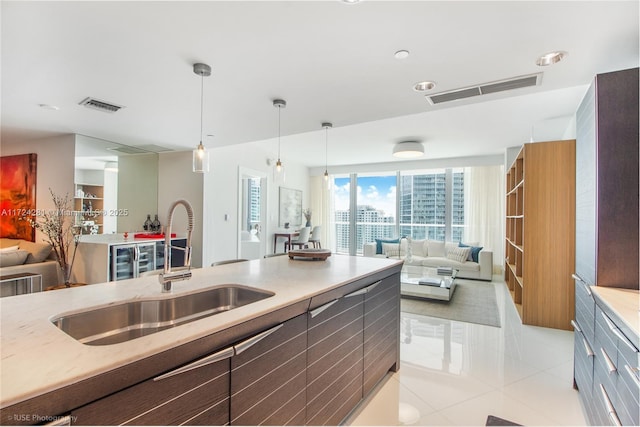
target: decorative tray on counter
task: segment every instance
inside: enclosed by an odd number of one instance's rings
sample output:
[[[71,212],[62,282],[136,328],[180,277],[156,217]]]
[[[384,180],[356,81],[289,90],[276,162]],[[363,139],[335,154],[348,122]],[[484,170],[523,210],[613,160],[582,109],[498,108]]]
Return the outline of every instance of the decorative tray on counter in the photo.
[[[298,258],[302,258],[310,260],[325,260],[331,255],[331,251],[327,249],[320,249],[316,248],[316,249],[311,248],[309,249],[289,250],[288,254],[290,259]]]

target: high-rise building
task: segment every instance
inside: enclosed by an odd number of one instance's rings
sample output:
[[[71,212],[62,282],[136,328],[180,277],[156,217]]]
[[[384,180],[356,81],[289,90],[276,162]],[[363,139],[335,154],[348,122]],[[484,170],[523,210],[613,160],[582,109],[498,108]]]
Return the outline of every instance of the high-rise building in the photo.
[[[368,205],[357,205],[356,220],[356,252],[360,253],[363,243],[372,242],[376,239],[393,238],[400,236],[409,236],[413,239],[430,239],[444,241],[447,223],[451,226],[451,241],[462,241],[464,230],[465,216],[464,193],[464,171],[452,171],[452,189],[450,206],[447,210],[446,181],[447,174],[444,170],[440,172],[411,175],[401,175],[398,187],[399,219],[399,235],[396,229],[395,217]],[[335,211],[336,231],[336,251],[349,253],[350,226],[349,210]],[[450,219],[446,218],[450,211]]]

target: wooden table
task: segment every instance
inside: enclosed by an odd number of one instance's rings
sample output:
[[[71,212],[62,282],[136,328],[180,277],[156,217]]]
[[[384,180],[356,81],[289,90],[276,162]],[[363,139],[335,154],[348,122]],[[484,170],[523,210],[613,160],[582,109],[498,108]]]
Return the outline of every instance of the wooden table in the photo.
[[[280,237],[284,237],[288,239],[288,246],[291,247],[291,241],[292,237],[296,237],[299,235],[299,231],[292,231],[290,232],[275,232],[274,235],[274,240],[273,253],[276,253],[277,239]]]

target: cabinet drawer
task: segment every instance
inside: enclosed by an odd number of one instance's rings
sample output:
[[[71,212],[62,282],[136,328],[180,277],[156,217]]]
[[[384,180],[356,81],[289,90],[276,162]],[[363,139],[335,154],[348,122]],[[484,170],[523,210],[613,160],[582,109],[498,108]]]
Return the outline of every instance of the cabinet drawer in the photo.
[[[299,424],[304,422],[306,374],[306,349],[307,345],[306,322],[306,313],[283,323],[279,329],[248,349],[233,357],[231,361],[231,425],[286,425],[290,423]]]
[[[580,327],[584,335],[590,343],[594,343],[595,319],[595,301],[587,285],[583,282],[579,280],[575,280],[576,320]]]
[[[399,298],[399,280],[396,275],[385,279],[378,285],[366,294],[365,303],[364,328],[364,394],[369,393],[374,387],[398,361]]]
[[[229,423],[229,358],[158,381],[150,379],[72,411],[72,418],[78,425],[167,425],[190,424],[216,425]]]
[[[362,398],[363,380],[363,333],[364,293],[351,296],[345,296],[309,312],[308,319],[307,387],[306,425],[338,425],[349,413]]]
[[[640,425],[640,379],[638,379],[638,368],[640,365],[640,354],[637,349],[628,346],[619,341],[618,344],[618,375],[619,375],[617,388],[618,396],[618,405],[616,408],[621,422],[625,425]]]
[[[586,415],[589,425],[598,425],[597,418],[594,410],[593,401],[593,378],[594,354],[591,346],[582,332],[582,331],[576,328],[574,334],[574,380],[579,392],[579,397]]]

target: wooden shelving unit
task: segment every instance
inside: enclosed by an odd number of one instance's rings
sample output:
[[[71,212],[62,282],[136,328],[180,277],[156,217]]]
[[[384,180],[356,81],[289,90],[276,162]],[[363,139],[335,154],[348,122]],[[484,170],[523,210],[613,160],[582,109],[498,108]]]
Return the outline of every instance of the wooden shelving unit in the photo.
[[[506,175],[505,280],[522,321],[526,324],[570,330],[574,311],[573,281],[571,275],[575,260],[575,140],[525,144]]]
[[[76,225],[82,225],[82,221],[94,221],[99,228],[97,233],[102,235],[104,200],[104,188],[102,185],[82,184],[76,184],[74,202],[74,210],[77,212]],[[82,234],[88,234],[89,230],[87,226],[80,228]]]

